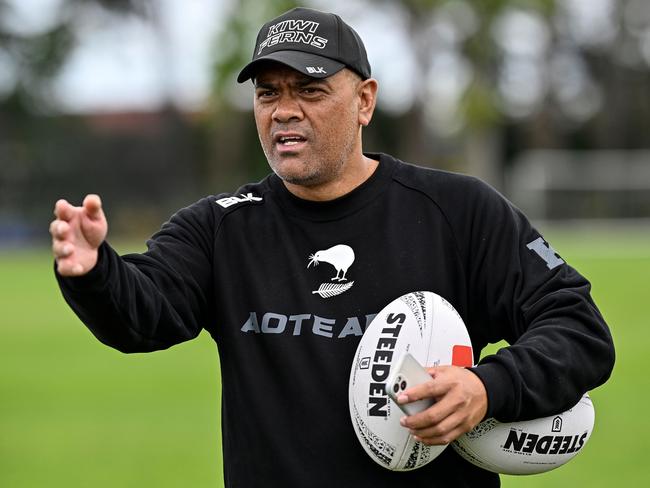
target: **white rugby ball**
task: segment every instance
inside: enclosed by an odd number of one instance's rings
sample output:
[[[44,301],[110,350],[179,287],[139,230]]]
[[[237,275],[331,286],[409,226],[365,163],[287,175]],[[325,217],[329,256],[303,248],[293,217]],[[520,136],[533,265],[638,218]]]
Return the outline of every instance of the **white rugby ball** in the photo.
[[[370,457],[380,465],[390,470],[403,471],[419,468],[437,457],[447,446],[428,446],[416,441],[399,422],[404,413],[385,393],[385,383],[389,377],[391,368],[407,351],[422,365],[428,367],[442,365],[473,366],[473,353],[469,335],[461,318],[451,304],[434,292],[416,291],[399,297],[382,309],[369,325],[360,341],[353,361],[349,382],[349,409],[355,432],[361,444]]]
[[[496,473],[520,475],[542,473],[556,468],[566,463],[578,454],[587,442],[593,430],[595,417],[593,405],[589,395],[585,394],[574,407],[560,414],[522,422],[502,423],[492,418],[484,421],[452,443],[454,450],[468,461],[482,468]]]

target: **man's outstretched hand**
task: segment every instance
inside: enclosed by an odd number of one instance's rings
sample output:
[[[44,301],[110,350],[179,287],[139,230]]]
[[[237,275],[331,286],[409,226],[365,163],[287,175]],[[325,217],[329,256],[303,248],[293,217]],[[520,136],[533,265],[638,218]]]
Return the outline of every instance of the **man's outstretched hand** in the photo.
[[[84,275],[92,269],[97,262],[99,247],[106,237],[108,228],[107,222],[103,211],[100,197],[96,195],[87,195],[79,208],[62,199],[56,202],[54,211],[55,219],[50,225],[50,233],[52,237],[52,247],[57,266],[58,273],[68,277]]]

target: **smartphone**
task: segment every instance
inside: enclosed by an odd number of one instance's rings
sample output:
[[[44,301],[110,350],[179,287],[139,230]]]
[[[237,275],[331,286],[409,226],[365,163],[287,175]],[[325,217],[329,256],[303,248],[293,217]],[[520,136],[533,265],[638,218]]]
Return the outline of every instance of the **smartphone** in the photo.
[[[432,380],[426,369],[409,353],[405,353],[391,370],[390,375],[385,387],[388,395],[399,407],[405,414],[412,415],[420,412],[432,406],[435,402],[433,398],[427,398],[413,402],[402,404],[397,403],[397,397],[405,390],[409,388]]]

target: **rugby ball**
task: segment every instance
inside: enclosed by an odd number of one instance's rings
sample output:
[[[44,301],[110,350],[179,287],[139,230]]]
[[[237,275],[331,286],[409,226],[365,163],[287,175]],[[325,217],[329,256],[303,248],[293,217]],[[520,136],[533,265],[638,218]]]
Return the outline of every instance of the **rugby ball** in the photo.
[[[425,465],[439,455],[448,446],[428,446],[413,439],[408,430],[400,425],[399,420],[404,415],[400,409],[386,394],[385,384],[389,377],[391,368],[407,351],[422,365],[427,367],[443,365],[473,366],[473,353],[469,335],[460,316],[451,304],[434,292],[418,291],[401,296],[390,303],[377,314],[364,333],[357,348],[352,365],[349,382],[349,406],[351,419],[356,435],[367,454],[377,463],[387,469],[398,471],[412,470]]]
[[[574,407],[560,414],[522,422],[502,423],[492,418],[484,421],[452,443],[453,449],[466,460],[482,468],[496,473],[520,475],[541,473],[557,468],[572,459],[581,451],[591,435],[594,426],[595,414],[592,401],[586,393]]]

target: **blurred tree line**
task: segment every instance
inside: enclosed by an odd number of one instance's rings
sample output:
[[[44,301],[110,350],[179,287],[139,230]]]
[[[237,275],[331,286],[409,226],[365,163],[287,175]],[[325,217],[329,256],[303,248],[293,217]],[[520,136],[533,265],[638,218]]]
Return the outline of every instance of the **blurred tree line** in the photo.
[[[326,1],[310,0],[303,5],[336,10],[350,23],[368,29],[361,32],[371,52],[394,52],[381,44],[380,30],[387,27],[401,34],[402,51],[373,68],[380,81],[381,102],[383,77],[403,86],[396,103],[380,104],[372,124],[364,134],[365,150],[389,152],[407,161],[475,174],[502,188],[504,173],[520,154],[533,148],[634,149],[647,147],[650,125],[650,3],[645,0],[409,0],[367,0],[329,5]],[[239,69],[250,59],[257,30],[264,21],[298,4],[292,0],[231,1],[224,26],[214,44],[213,94],[204,110],[190,114],[170,101],[154,113],[86,114],[61,113],[52,93],[52,83],[79,42],[76,33],[89,7],[101,12],[114,23],[130,15],[146,20],[165,42],[156,0],[62,0],[56,21],[42,31],[19,32],[10,24],[12,1],[0,0],[0,241],[27,234],[34,224],[44,234],[54,200],[61,196],[78,201],[87,192],[102,193],[115,231],[124,233],[143,228],[152,232],[171,211],[208,193],[235,190],[240,183],[261,178],[268,172],[250,111],[252,92],[250,85],[238,86],[234,80]]]

